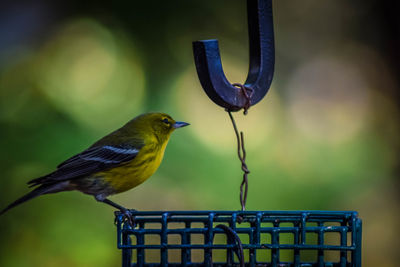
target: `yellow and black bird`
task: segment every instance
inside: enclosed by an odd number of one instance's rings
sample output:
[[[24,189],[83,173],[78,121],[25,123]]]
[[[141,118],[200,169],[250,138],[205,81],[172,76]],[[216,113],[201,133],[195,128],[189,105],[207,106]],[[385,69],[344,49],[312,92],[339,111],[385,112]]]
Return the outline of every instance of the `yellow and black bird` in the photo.
[[[156,171],[162,160],[166,146],[172,132],[176,129],[190,124],[176,121],[166,114],[162,113],[147,113],[136,117],[122,127],[99,140],[87,149],[61,163],[54,172],[27,182],[32,187],[37,187],[29,193],[18,199],[1,211],[0,215],[12,208],[24,202],[41,195],[65,191],[76,190],[94,196],[96,200],[110,205],[118,209],[130,219],[130,215],[127,209],[107,199],[108,196],[126,191],[133,188],[142,183]]]

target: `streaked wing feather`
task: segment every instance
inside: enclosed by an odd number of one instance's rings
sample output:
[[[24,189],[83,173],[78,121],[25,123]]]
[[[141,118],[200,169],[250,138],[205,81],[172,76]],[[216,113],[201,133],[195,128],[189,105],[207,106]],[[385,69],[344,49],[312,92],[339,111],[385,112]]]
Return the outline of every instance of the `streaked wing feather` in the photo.
[[[133,160],[139,152],[141,147],[135,147],[126,145],[122,146],[116,146],[106,145],[104,146],[92,147],[70,158],[59,165],[56,171],[46,176],[33,180],[28,183],[35,185],[45,183],[50,183],[73,179],[74,179],[90,175],[94,173],[112,168]]]

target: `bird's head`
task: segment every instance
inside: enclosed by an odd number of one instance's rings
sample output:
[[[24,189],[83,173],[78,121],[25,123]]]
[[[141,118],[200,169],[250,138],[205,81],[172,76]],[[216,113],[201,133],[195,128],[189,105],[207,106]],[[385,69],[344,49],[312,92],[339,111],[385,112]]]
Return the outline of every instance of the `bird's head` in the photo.
[[[172,132],[176,129],[189,125],[190,124],[185,122],[175,121],[170,115],[163,113],[147,113],[139,116],[135,118],[130,122],[135,129],[139,129],[145,133],[151,133],[155,135],[160,141],[167,140]]]

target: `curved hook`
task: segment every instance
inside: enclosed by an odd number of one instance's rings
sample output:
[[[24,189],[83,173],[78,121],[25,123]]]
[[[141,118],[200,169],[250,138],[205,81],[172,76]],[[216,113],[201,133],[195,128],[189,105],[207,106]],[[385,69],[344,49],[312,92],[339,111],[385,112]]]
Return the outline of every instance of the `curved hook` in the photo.
[[[254,105],[262,99],[268,91],[273,77],[275,56],[274,55],[274,39],[272,9],[272,0],[247,0],[247,8],[249,39],[250,61],[248,74],[244,87],[252,91],[250,98],[250,105]],[[197,72],[202,86],[209,97],[218,105],[225,108],[230,111],[237,111],[244,107],[248,101],[241,90],[229,82],[225,76],[222,66],[218,44],[218,40],[202,40],[193,42],[193,50]]]

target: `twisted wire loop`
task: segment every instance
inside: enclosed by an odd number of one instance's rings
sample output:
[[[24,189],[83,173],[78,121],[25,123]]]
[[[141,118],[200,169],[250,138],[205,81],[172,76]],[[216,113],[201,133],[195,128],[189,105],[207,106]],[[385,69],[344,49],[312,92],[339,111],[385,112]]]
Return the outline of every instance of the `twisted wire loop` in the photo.
[[[242,93],[244,96],[246,100],[246,102],[243,107],[244,110],[243,114],[246,115],[247,115],[249,109],[251,105],[251,98],[253,94],[254,90],[251,88],[239,83],[234,83],[233,86],[240,88]]]
[[[236,232],[235,232],[229,227],[223,224],[220,224],[215,227],[221,229],[226,233],[228,241],[228,243],[232,243],[235,242],[237,246],[235,250],[235,254],[236,254],[239,260],[239,266],[241,267],[245,267],[245,263],[244,256],[243,248],[241,240],[237,234]]]
[[[244,135],[242,131],[239,133],[233,116],[229,110],[227,110],[233,126],[237,140],[237,151],[238,157],[241,162],[241,168],[243,172],[243,179],[240,186],[240,202],[242,211],[244,211],[246,204],[248,192],[248,175],[250,172],[245,161],[246,159],[246,153],[244,141]],[[246,98],[246,102],[243,107],[244,111],[243,115],[247,115],[248,110],[251,104],[251,97],[253,93],[252,89],[247,87],[244,85],[237,83],[232,84],[241,89],[241,91]]]
[[[241,208],[244,212],[247,199],[248,189],[248,175],[250,172],[247,166],[245,161],[246,159],[246,152],[244,142],[244,137],[243,132],[240,132],[240,136],[236,124],[236,123],[230,111],[228,111],[229,116],[232,122],[232,123],[235,133],[237,140],[237,151],[238,157],[241,162],[241,168],[243,172],[243,178],[242,182],[240,186],[240,198]]]

